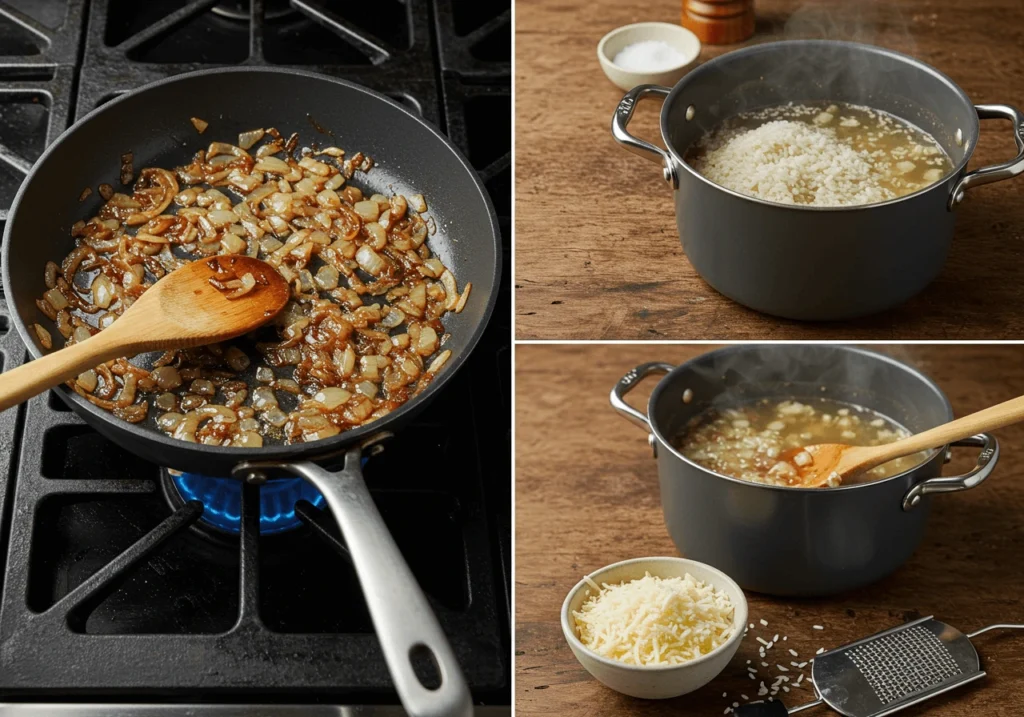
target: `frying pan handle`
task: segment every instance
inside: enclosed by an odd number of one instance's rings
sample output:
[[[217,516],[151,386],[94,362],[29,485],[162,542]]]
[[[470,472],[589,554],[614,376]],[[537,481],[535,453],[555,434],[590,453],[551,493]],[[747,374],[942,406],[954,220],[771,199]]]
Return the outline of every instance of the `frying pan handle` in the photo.
[[[344,536],[388,667],[403,706],[411,717],[460,717],[473,715],[471,695],[455,656],[428,602],[374,504],[363,477],[360,462],[361,450],[359,446],[348,449],[342,471],[333,473],[311,462],[257,464],[249,463],[236,468],[235,473],[245,475],[272,470],[276,473],[283,470],[300,475],[323,494]],[[423,656],[428,663],[432,659],[442,681],[438,689],[428,689],[417,676],[412,661],[414,654]]]
[[[1002,164],[980,168],[964,174],[954,186],[949,199],[948,207],[951,211],[963,201],[966,190],[972,187],[1011,178],[1024,172],[1024,113],[1010,105],[995,104],[997,105],[976,105],[975,109],[979,119],[1006,119],[1013,123],[1014,137],[1018,152],[1015,158]]]
[[[997,439],[989,433],[983,433],[949,444],[953,447],[976,447],[981,448],[975,467],[967,473],[957,476],[933,478],[915,484],[905,495],[902,504],[903,510],[908,512],[918,506],[922,497],[937,493],[956,492],[976,487],[986,479],[994,469],[999,457],[999,447]]]
[[[678,179],[671,156],[665,151],[656,146],[629,133],[627,127],[638,101],[648,94],[656,94],[666,98],[672,89],[657,85],[646,84],[637,86],[627,92],[620,101],[613,116],[611,128],[614,139],[628,150],[643,157],[662,164],[663,170],[663,177],[674,189],[678,189]]]
[[[609,399],[613,408],[631,422],[647,432],[651,432],[651,426],[649,418],[646,414],[630,406],[625,400],[625,396],[638,384],[651,373],[668,373],[676,367],[672,364],[661,362],[651,362],[640,365],[626,373],[616,384],[611,391]]]

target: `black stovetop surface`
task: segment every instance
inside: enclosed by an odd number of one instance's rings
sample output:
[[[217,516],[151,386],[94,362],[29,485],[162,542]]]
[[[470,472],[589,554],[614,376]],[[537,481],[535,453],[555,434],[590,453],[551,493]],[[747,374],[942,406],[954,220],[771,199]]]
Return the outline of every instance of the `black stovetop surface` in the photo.
[[[511,167],[510,0],[380,0],[353,4],[320,0],[152,0],[0,0],[0,231],[25,169],[61,131],[104,101],[147,82],[189,70],[225,64],[263,64],[301,67],[349,79],[395,97],[444,130],[480,172],[502,221],[504,274],[499,301],[485,336],[461,372],[421,415],[366,464],[365,475],[380,509],[451,640],[478,703],[510,703],[509,614],[511,501],[510,258]],[[160,468],[128,453],[89,428],[51,394],[0,415],[0,700],[212,701],[389,703],[396,701],[356,578],[329,515],[305,502],[296,507],[304,526],[282,535],[258,536],[257,487],[244,489],[241,536],[202,529],[202,504],[171,499]],[[23,362],[26,352],[0,305],[0,359],[5,370]]]

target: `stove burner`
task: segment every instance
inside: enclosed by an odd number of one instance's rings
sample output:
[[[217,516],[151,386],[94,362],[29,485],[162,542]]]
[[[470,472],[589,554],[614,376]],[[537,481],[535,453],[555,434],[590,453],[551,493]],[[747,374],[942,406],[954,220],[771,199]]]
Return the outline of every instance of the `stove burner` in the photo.
[[[171,483],[183,501],[197,500],[203,503],[204,509],[200,522],[224,532],[235,534],[240,534],[242,482],[234,479],[212,477],[166,469]],[[270,480],[260,487],[260,535],[281,533],[299,527],[302,523],[295,510],[295,503],[301,499],[320,507],[325,502],[322,494],[308,482],[300,478]]]
[[[219,16],[236,20],[246,21],[250,20],[250,4],[248,0],[226,0],[212,7],[212,12]],[[274,20],[296,12],[288,0],[265,0],[264,20]]]

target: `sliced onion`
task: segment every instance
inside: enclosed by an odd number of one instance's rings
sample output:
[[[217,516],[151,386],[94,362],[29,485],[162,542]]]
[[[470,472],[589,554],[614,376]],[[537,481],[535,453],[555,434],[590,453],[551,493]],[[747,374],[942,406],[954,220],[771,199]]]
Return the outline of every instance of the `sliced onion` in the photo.
[[[283,427],[288,421],[288,415],[275,406],[264,412],[261,417],[267,423],[277,428]]]
[[[233,445],[246,448],[259,448],[263,446],[263,438],[258,432],[252,431],[245,431],[233,440]]]
[[[328,410],[332,410],[347,402],[351,396],[350,392],[344,389],[337,387],[328,387],[323,389],[314,395],[313,399],[321,404]]]
[[[332,266],[326,264],[317,271],[315,277],[315,281],[318,287],[322,290],[328,291],[337,288],[340,277],[338,270]]]
[[[238,144],[242,149],[247,150],[263,138],[265,131],[261,128],[240,133],[238,137]]]
[[[224,226],[236,223],[239,221],[239,217],[232,211],[219,209],[211,211],[207,214],[207,218],[216,226]]]
[[[248,246],[247,242],[234,234],[229,232],[224,235],[221,240],[221,245],[227,253],[234,254],[239,254],[243,253],[247,250]],[[229,293],[228,298],[237,298]],[[252,276],[250,273],[246,276]],[[255,285],[255,280],[252,284]]]
[[[372,275],[378,276],[384,272],[386,265],[383,259],[370,246],[364,245],[358,248],[355,258],[361,269]]]
[[[466,285],[454,308],[455,313],[461,313],[463,310],[469,297],[472,287],[472,283],[470,282],[466,284]]]
[[[331,174],[332,168],[328,165],[313,159],[310,157],[304,157],[298,162],[299,166],[317,175],[326,177]]]
[[[400,221],[406,214],[408,204],[404,196],[395,194],[397,195],[392,196],[389,202],[390,210],[390,214],[392,221]]]
[[[209,146],[206,155],[208,160],[219,155],[227,154],[239,157],[249,157],[248,153],[242,148],[227,143],[214,141]]]
[[[66,309],[69,305],[68,300],[60,290],[56,288],[53,288],[44,293],[44,297],[49,304],[56,310]]]
[[[380,323],[382,327],[390,329],[395,328],[400,325],[406,320],[406,316],[400,309],[393,307],[389,307],[388,311],[383,317]]]
[[[232,291],[232,292],[225,294],[226,298],[232,300],[237,299],[249,293],[255,288],[256,284],[255,278],[251,273],[247,272],[240,279],[242,285]]]
[[[291,171],[291,167],[284,161],[276,157],[270,156],[266,156],[259,159],[254,168],[258,171],[267,172],[274,174],[281,175],[287,174]]]
[[[235,423],[238,419],[236,412],[226,406],[220,405],[206,405],[199,408],[194,412],[202,418],[212,419],[216,423]]]
[[[158,396],[154,403],[158,409],[168,412],[176,411],[178,402],[176,395],[170,392],[164,392]]]
[[[242,431],[249,431],[258,432],[261,427],[259,421],[253,418],[244,418],[239,421],[239,429]]]
[[[208,128],[209,123],[202,119],[197,117],[191,117],[190,120],[197,132],[201,134]]]
[[[317,191],[316,184],[313,179],[306,177],[294,184],[294,191],[300,194],[307,195],[316,195]]]
[[[160,388],[166,391],[172,389],[182,386],[182,379],[177,369],[171,366],[162,366],[153,370],[150,375]]]
[[[369,381],[364,381],[357,383],[355,389],[360,393],[372,399],[377,395],[378,389],[377,385]]]
[[[98,385],[98,378],[96,372],[91,369],[82,373],[77,377],[76,382],[82,389],[89,393],[93,393]]]
[[[425,326],[421,330],[415,346],[416,353],[422,356],[428,356],[434,353],[438,349],[439,341],[436,331],[429,326]]]
[[[180,424],[185,417],[183,414],[174,412],[168,412],[159,416],[156,420],[158,426],[165,431],[172,431]],[[196,425],[198,427],[198,421]]]
[[[267,410],[278,407],[278,401],[274,392],[270,387],[264,386],[259,386],[253,390],[252,397],[252,406],[258,410]]]
[[[375,221],[379,216],[381,211],[379,205],[375,202],[371,200],[365,200],[354,203],[353,209],[358,216],[365,221]]]
[[[44,282],[47,289],[55,289],[57,277],[60,267],[55,262],[49,261],[46,264],[44,274]]]
[[[441,275],[440,279],[445,289],[446,299],[445,308],[449,310],[453,309],[458,301],[459,295],[455,278],[450,271],[446,269]]]
[[[442,352],[431,362],[426,370],[427,374],[436,374],[448,360],[452,354],[451,350],[446,349],[446,350]]]
[[[251,362],[248,356],[241,350],[234,346],[230,346],[224,353],[224,360],[231,369],[237,372],[243,372],[248,368]]]
[[[107,309],[113,302],[116,297],[113,284],[105,274],[99,273],[93,281],[91,288],[92,298],[92,303],[102,309]]]
[[[195,379],[191,384],[189,389],[191,393],[203,396],[213,396],[217,390],[211,381],[204,379]]]
[[[363,227],[369,237],[369,241],[368,245],[373,249],[378,251],[384,248],[387,244],[387,234],[383,226],[376,222],[371,221],[364,223]]]

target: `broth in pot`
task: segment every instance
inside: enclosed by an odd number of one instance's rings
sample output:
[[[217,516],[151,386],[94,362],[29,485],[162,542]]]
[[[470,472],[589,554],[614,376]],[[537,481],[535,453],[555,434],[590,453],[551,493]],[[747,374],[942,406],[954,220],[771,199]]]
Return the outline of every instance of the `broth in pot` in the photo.
[[[910,432],[891,418],[861,406],[822,398],[809,399],[764,399],[723,409],[711,409],[692,419],[683,432],[671,442],[686,458],[716,473],[757,483],[788,487],[799,483],[798,463],[802,454],[798,453],[788,461],[781,458],[788,450],[817,444],[834,443],[863,446],[883,445],[908,437]],[[859,483],[891,477],[915,467],[927,458],[926,452],[895,459],[851,479],[846,483]]]

